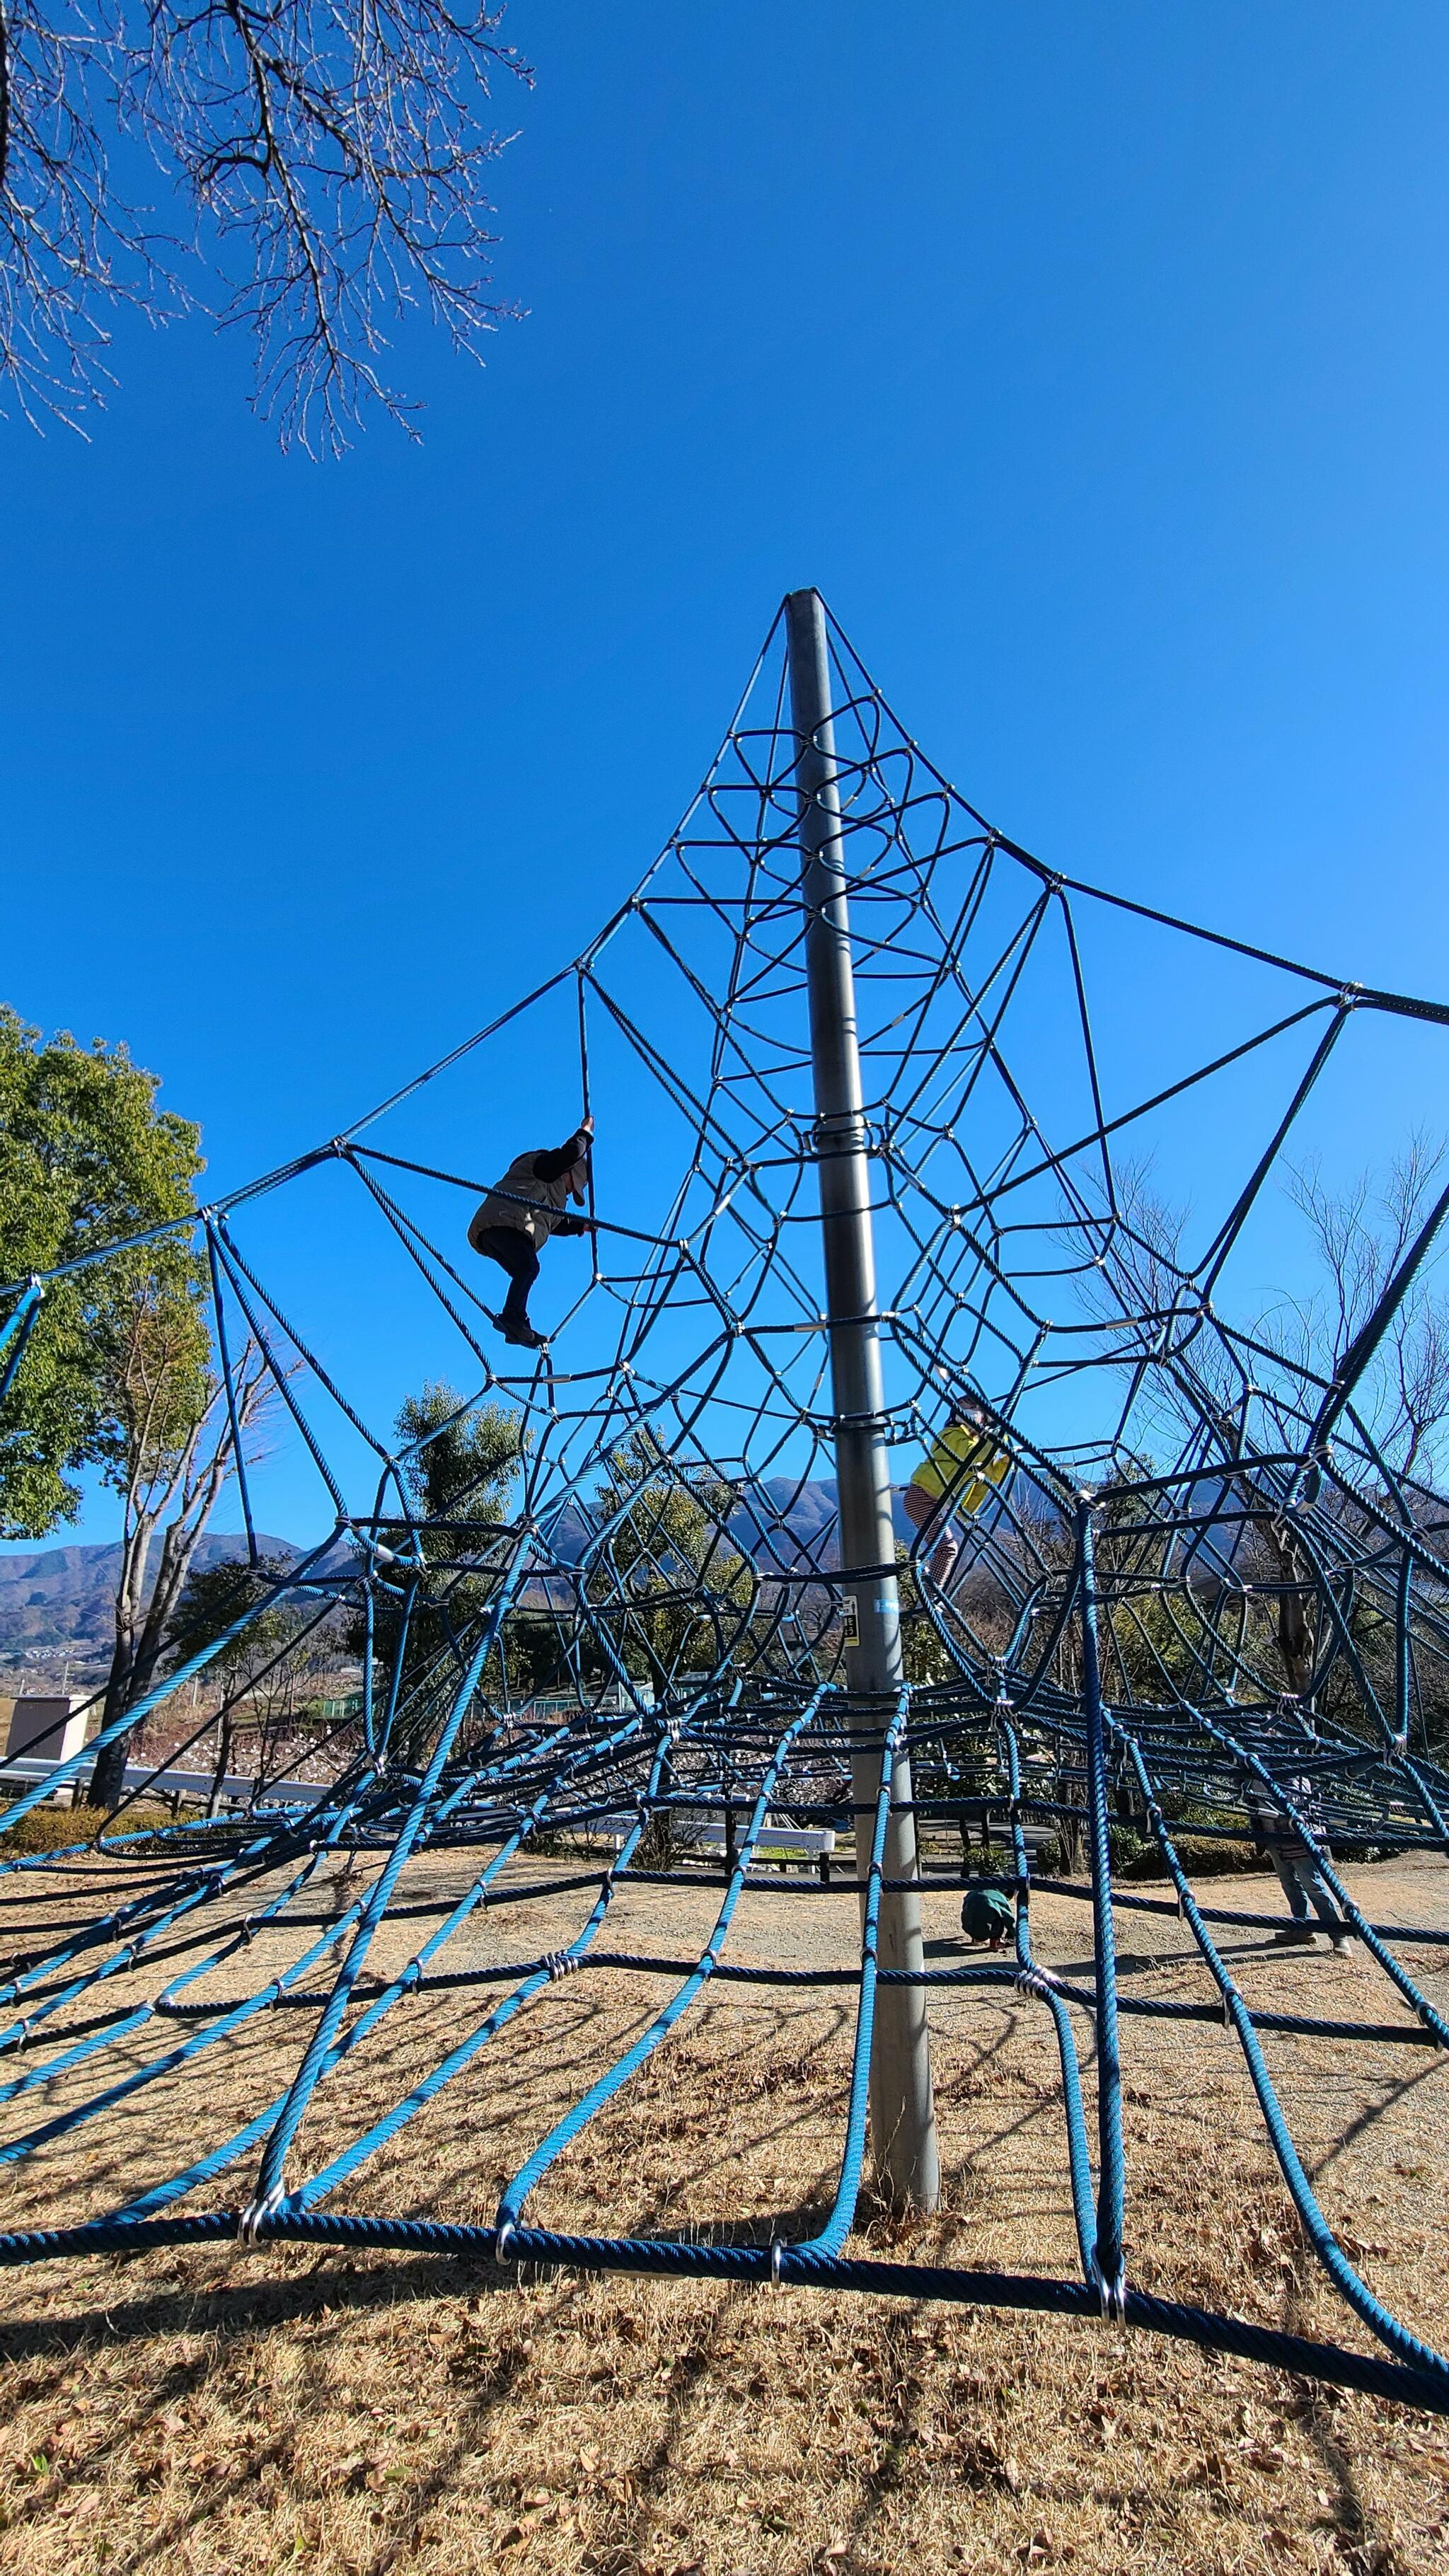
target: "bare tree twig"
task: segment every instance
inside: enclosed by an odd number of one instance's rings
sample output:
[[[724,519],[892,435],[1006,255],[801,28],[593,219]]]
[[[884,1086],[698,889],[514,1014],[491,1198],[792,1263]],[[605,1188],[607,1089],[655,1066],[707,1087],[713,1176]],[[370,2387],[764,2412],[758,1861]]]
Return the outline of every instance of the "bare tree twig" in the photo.
[[[0,0],[0,387],[37,426],[47,414],[75,426],[106,397],[111,314],[126,304],[159,321],[199,303],[256,340],[256,406],[278,420],[283,442],[335,453],[371,403],[410,427],[412,407],[379,370],[388,329],[412,309],[425,310],[459,349],[479,357],[484,337],[518,308],[492,294],[488,169],[512,140],[490,124],[490,80],[500,70],[529,83],[529,68],[501,36],[501,11],[482,6],[463,16],[438,0],[204,0],[194,8],[104,0],[62,11],[64,0]],[[169,238],[116,188],[104,138],[113,129],[128,170],[145,147],[190,239]]]

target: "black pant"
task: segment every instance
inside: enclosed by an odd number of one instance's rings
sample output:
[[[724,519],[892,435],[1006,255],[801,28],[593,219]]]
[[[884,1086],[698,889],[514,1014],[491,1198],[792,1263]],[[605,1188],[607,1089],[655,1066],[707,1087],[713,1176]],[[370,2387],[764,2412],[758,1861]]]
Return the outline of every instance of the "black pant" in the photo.
[[[538,1254],[530,1239],[518,1228],[505,1225],[481,1229],[469,1238],[478,1253],[498,1263],[508,1276],[510,1284],[500,1318],[505,1326],[528,1325],[527,1299],[539,1272]]]

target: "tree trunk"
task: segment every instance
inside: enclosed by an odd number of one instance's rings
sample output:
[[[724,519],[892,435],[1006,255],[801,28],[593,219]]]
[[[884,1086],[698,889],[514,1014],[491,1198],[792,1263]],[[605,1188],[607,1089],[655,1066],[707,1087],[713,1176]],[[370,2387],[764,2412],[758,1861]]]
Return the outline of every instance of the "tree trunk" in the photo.
[[[153,1523],[142,1514],[128,1527],[122,1541],[122,1558],[114,1605],[114,1646],[101,1717],[101,1733],[122,1717],[138,1695],[133,1686],[138,1633]],[[113,1813],[122,1800],[131,1736],[128,1729],[97,1756],[90,1787],[90,1802]]]
[[[1291,1532],[1277,1524],[1272,1532],[1277,1564],[1277,1578],[1281,1588],[1278,1595],[1277,1618],[1278,1648],[1290,1694],[1304,1700],[1311,1689],[1315,1656],[1315,1633],[1308,1609],[1314,1598],[1313,1588],[1303,1583],[1303,1569]]]
[[[116,1602],[116,1640],[102,1717],[102,1731],[145,1697],[156,1676],[170,1618],[184,1588],[198,1546],[225,1481],[229,1453],[224,1443],[190,1501],[164,1531],[155,1587],[142,1614],[145,1575],[158,1515],[136,1512],[134,1527],[123,1544],[123,1562]],[[132,1752],[133,1730],[126,1730],[97,1756],[91,1787],[91,1801],[113,1813],[123,1800],[126,1767]]]

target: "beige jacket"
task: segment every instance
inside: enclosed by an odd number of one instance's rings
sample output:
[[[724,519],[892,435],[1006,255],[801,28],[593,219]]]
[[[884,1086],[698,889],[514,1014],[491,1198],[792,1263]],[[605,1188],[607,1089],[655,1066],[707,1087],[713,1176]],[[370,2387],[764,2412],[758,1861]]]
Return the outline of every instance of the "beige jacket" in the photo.
[[[585,1201],[588,1164],[586,1139],[577,1135],[558,1150],[531,1150],[517,1157],[477,1209],[468,1228],[469,1239],[476,1249],[476,1237],[487,1228],[508,1227],[521,1231],[538,1249],[564,1218],[570,1198],[581,1206]]]

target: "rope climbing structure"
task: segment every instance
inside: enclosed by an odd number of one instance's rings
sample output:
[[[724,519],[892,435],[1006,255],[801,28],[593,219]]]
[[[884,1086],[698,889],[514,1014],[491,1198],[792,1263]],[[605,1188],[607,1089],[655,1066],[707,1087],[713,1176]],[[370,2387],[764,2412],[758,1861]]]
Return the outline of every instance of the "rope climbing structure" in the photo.
[[[353,1126],[191,1219],[256,1583],[222,1631],[0,1812],[0,2163],[52,2197],[0,2241],[5,2261],[230,2238],[459,2250],[487,2259],[939,2298],[1113,2320],[1449,2412],[1449,2365],[1379,2299],[1325,2214],[1291,2113],[1293,2050],[1306,2041],[1399,2066],[1449,2046],[1449,2020],[1402,1954],[1449,1958],[1449,1927],[1374,1925],[1344,1882],[1345,1855],[1449,1853],[1449,1512],[1382,1391],[1397,1328],[1422,1292],[1449,1193],[1430,1205],[1352,1314],[1281,1297],[1285,1178],[1330,1135],[1365,1132],[1385,1048],[1442,1049],[1449,1008],[1355,985],[1056,872],[984,821],[908,737],[813,592],[786,601],[706,782],[659,859],[576,959]],[[832,2178],[813,2204],[644,2230],[569,2224],[576,2157],[643,2086],[668,2085],[681,2036],[712,2003],[794,1989],[844,2002],[843,2050],[819,2060]],[[1155,2019],[1232,2054],[1303,2237],[1343,2304],[1345,2341],[1314,2340],[1134,2283],[1125,2079]],[[1032,2022],[1051,2076],[1077,2263],[995,2270],[847,2250],[863,2209],[891,2210],[907,2257],[960,2142],[932,2085],[933,2034],[1003,1996]],[[213,1737],[245,1637],[286,1629],[345,1638],[363,1670],[354,1706],[215,1812],[160,1817],[149,1790]],[[553,1317],[537,1353],[501,1341],[465,1227],[495,1172],[579,1105],[597,1121],[585,1240],[549,1250],[535,1302]],[[577,2062],[488,2202],[399,2209],[388,2182],[401,2141],[509,2091],[562,1978],[623,2000],[580,2026]],[[1289,1854],[1381,1996],[1373,2015],[1316,2012],[1267,1984],[1285,1915],[1211,1906],[1191,1851],[1250,1838]],[[242,1369],[258,1369],[318,1502],[308,1544],[280,1569],[257,1544]],[[105,1832],[62,1851],[3,1836],[124,1739],[125,1793]],[[1011,1901],[1001,1956],[925,1939],[968,1869]],[[1189,1989],[1169,1996],[1119,1971],[1116,1932],[1147,1918],[1186,1945]],[[1076,1906],[1092,1955],[1072,1974],[1033,1956],[1032,1894]],[[19,1380],[49,1279],[0,1299],[0,1404]],[[739,1936],[750,1909],[829,1923],[834,1958]],[[675,1907],[675,1941],[610,1939],[636,1889]],[[1113,1876],[1127,1847],[1150,1858],[1159,1894]],[[466,1392],[408,1414],[406,1397],[463,1379]],[[177,1229],[91,1255],[130,1261]],[[823,1876],[774,1862],[819,1852]]]

